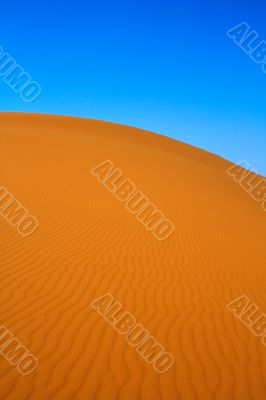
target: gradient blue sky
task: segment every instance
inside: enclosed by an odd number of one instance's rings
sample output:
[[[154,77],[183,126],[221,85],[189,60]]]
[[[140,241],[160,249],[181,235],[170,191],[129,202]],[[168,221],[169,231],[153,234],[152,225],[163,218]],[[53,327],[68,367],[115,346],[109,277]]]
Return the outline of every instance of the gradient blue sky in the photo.
[[[33,104],[25,104],[0,78],[0,110],[50,113],[81,116],[128,124],[163,134],[208,150],[236,162],[245,159],[262,174],[266,175],[265,145],[266,141],[266,74],[239,48],[226,36],[226,31],[244,20],[266,40],[266,0],[234,2],[227,0],[218,3],[204,0],[184,1],[171,0],[157,1],[136,0],[132,1],[69,1],[61,2],[48,0],[44,2],[15,1],[1,3],[0,45],[44,88],[41,95]]]

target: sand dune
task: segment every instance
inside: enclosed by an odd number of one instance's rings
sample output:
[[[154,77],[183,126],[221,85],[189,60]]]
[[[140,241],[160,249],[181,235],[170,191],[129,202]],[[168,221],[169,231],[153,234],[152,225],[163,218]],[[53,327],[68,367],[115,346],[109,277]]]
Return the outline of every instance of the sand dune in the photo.
[[[23,238],[4,218],[0,218],[1,239],[0,266],[0,320],[39,360],[38,370],[25,377],[0,355],[0,400],[264,400],[266,400],[266,347],[225,306],[244,293],[266,313],[266,247],[266,213],[250,196],[225,173],[230,163],[212,154],[170,139],[141,130],[120,125],[85,119],[43,115],[0,113],[0,186],[5,186],[39,221],[38,229],[31,236]],[[89,171],[105,160],[110,160],[175,224],[175,230],[167,240],[159,241]],[[90,306],[91,301],[109,292],[176,359],[173,367],[164,374],[157,373],[114,328]]]

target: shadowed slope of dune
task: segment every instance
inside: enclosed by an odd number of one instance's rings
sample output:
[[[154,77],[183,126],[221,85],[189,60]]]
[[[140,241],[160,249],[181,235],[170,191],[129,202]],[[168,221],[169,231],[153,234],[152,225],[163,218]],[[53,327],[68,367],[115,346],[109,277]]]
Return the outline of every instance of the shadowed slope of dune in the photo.
[[[266,348],[225,306],[244,293],[266,313],[266,273],[265,264],[266,214],[256,202],[225,173],[230,163],[210,153],[161,136],[126,126],[91,120],[58,116],[2,113],[0,117],[0,186],[5,186],[39,221],[39,229],[31,236],[23,239],[1,216],[0,289],[0,320],[39,360],[39,367],[32,375],[23,376],[0,355],[0,400],[7,400],[196,400],[264,400],[266,395]],[[159,375],[89,304],[108,291],[175,357],[175,365],[165,374]],[[160,242],[90,173],[91,169],[109,158],[175,225],[175,232],[166,240]]]

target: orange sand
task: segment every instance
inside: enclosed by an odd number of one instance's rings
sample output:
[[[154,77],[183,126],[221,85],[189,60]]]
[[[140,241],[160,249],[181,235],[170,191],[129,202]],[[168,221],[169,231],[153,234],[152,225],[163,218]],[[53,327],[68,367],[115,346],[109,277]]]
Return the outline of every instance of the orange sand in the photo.
[[[38,370],[30,376],[23,376],[0,355],[0,400],[223,400],[266,400],[266,347],[225,306],[244,293],[266,313],[266,212],[225,172],[230,163],[212,154],[170,139],[134,128],[98,121],[58,116],[0,113],[0,185],[8,188],[39,221],[39,228],[31,237],[23,238],[1,216],[0,289],[1,297],[0,320],[39,360]],[[175,224],[175,232],[165,241],[159,241],[88,171],[109,158]],[[175,365],[167,373],[160,375],[89,305],[93,300],[109,291],[175,358]]]

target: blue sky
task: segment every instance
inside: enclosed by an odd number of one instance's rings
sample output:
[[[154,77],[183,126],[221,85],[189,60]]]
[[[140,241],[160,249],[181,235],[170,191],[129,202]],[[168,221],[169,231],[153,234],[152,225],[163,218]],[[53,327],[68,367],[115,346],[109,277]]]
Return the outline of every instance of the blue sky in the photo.
[[[42,87],[42,93],[34,103],[26,104],[0,79],[0,111],[38,112],[81,116],[122,123],[154,131],[208,150],[236,162],[245,159],[262,174],[266,175],[265,145],[266,141],[266,74],[225,34],[228,29],[245,20],[259,34],[262,40],[266,40],[266,1],[243,1],[234,3],[228,0],[219,3],[202,0],[190,0],[183,2],[175,0],[153,1],[92,1],[58,2],[49,0],[45,2],[21,1],[13,0],[9,6],[6,1],[1,7],[0,44]]]

